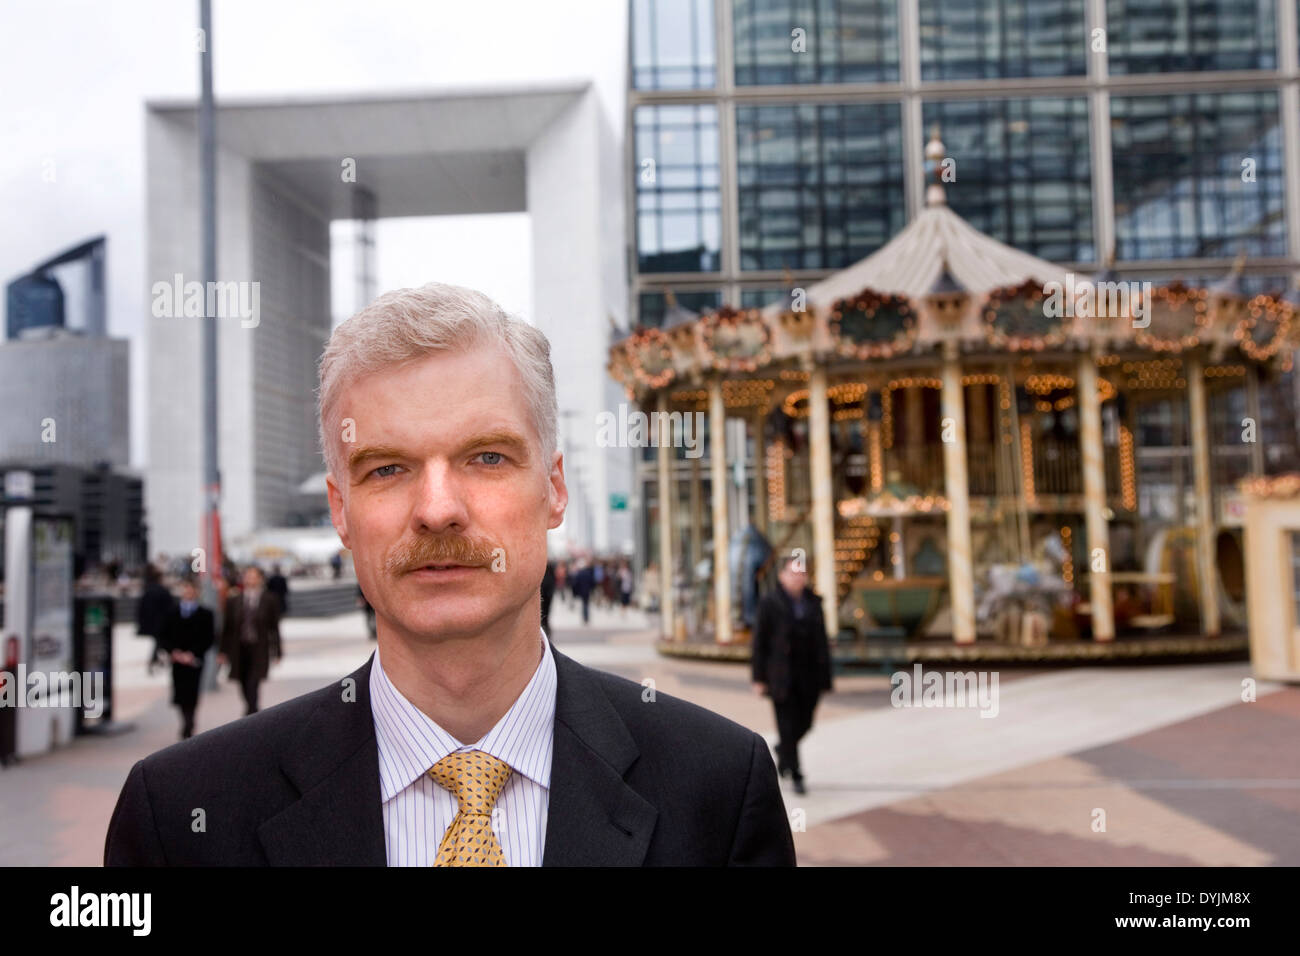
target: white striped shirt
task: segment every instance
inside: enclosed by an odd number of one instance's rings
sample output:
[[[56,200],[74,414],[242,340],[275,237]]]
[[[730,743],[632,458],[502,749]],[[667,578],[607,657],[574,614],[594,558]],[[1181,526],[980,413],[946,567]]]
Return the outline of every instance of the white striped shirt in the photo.
[[[370,676],[370,697],[377,741],[387,860],[389,866],[433,866],[441,840],[457,814],[458,802],[454,794],[437,784],[426,772],[442,758],[455,751],[481,750],[508,764],[513,770],[497,801],[492,824],[509,866],[541,866],[548,811],[557,681],[555,663],[544,633],[539,630],[544,652],[533,677],[505,715],[481,740],[465,746],[412,704],[393,685],[382,668],[376,648]]]

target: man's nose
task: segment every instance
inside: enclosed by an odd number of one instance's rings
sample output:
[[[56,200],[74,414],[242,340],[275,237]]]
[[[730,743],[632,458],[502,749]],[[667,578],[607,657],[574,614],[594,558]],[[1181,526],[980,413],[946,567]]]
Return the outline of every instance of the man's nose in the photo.
[[[425,465],[416,484],[416,498],[412,510],[412,519],[415,530],[441,531],[448,530],[463,530],[468,523],[468,515],[463,484],[444,461]]]

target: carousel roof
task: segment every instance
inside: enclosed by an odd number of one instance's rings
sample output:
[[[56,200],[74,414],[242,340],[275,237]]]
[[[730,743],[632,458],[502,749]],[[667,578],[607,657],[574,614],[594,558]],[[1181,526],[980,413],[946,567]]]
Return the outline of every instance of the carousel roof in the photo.
[[[1065,281],[1068,269],[1013,248],[979,231],[947,207],[941,188],[929,190],[928,205],[913,221],[877,252],[807,288],[807,299],[814,306],[826,306],[868,288],[918,299],[931,293],[945,271],[967,291],[978,296],[995,289],[1019,285],[1031,279],[1040,284]],[[768,314],[779,314],[787,307],[783,301],[767,307]]]
[[[669,291],[662,326],[638,328],[611,343],[609,371],[633,395],[684,380],[699,384],[703,373],[746,376],[772,365],[813,361],[878,362],[957,348],[963,353],[1006,353],[1088,349],[1175,355],[1189,349],[1207,349],[1215,362],[1231,357],[1290,368],[1292,351],[1300,346],[1300,322],[1293,321],[1300,303],[1300,285],[1283,296],[1247,296],[1242,285],[1243,256],[1224,279],[1209,288],[1176,282],[1159,286],[1121,278],[1106,264],[1094,277],[1078,276],[1065,267],[1014,248],[976,229],[948,207],[940,173],[946,150],[936,131],[925,149],[929,181],[925,209],[877,252],[803,289],[802,303],[793,294],[761,309],[720,308],[698,315],[680,307]]]

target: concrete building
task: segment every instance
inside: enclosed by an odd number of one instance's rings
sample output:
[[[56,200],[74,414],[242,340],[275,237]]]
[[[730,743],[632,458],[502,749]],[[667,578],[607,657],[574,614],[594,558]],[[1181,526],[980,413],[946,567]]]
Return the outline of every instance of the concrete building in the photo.
[[[595,453],[596,415],[618,401],[619,389],[602,374],[611,323],[625,325],[624,239],[617,144],[589,83],[567,85],[327,99],[224,102],[218,105],[218,281],[237,283],[260,315],[219,318],[219,448],[224,536],[235,542],[259,529],[303,522],[301,487],[324,469],[315,426],[316,363],[330,331],[330,221],[358,217],[426,216],[527,211],[532,221],[533,322],[551,338],[571,499],[566,527],[572,546],[609,549],[632,541],[630,512],[610,513],[610,495],[631,492],[631,458],[625,449]],[[149,422],[148,503],[153,547],[170,553],[199,546],[201,500],[200,347],[202,323],[165,304],[148,320]],[[200,280],[196,110],[193,103],[153,103],[147,107],[148,279],[152,290]]]

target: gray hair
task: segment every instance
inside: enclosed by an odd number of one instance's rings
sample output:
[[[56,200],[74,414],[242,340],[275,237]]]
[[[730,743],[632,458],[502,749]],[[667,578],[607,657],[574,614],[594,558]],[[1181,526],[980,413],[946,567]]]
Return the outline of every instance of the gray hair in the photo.
[[[341,393],[350,383],[367,374],[438,352],[467,350],[482,345],[496,345],[511,359],[522,381],[522,394],[540,440],[547,473],[558,445],[557,428],[558,411],[549,341],[541,331],[504,311],[497,303],[478,291],[442,283],[430,283],[418,288],[401,289],[386,293],[334,329],[320,359],[318,405],[321,449],[329,472],[341,481],[345,465],[341,453],[335,451],[339,433],[332,416]]]

